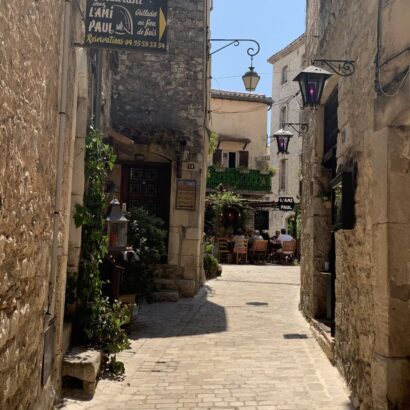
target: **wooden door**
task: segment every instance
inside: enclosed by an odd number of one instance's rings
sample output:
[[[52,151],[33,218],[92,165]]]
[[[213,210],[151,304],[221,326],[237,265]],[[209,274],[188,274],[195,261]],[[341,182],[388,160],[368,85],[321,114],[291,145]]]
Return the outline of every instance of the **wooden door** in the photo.
[[[123,166],[122,173],[122,191],[121,196],[122,202],[127,202],[127,208],[138,207],[142,207],[165,221],[167,231],[168,229],[170,215],[170,196],[171,170],[169,164],[163,164],[145,163],[141,164],[129,165]]]

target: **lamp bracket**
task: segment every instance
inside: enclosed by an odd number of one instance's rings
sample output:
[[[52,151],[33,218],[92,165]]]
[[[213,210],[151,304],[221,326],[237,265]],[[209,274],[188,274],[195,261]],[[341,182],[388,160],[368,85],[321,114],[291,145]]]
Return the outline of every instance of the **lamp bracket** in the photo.
[[[290,126],[293,130],[299,134],[299,135],[304,133],[308,131],[309,129],[309,127],[307,123],[284,123],[283,126],[286,127]],[[299,127],[299,129],[296,128]]]
[[[348,77],[352,75],[355,71],[356,67],[355,60],[340,60],[320,59],[312,59],[312,65],[319,63],[323,66],[327,66],[330,69],[335,73],[339,75],[344,77]]]
[[[211,39],[208,41],[213,42],[224,42],[229,44],[226,44],[222,47],[209,54],[211,55],[215,54],[218,52],[233,45],[237,47],[242,42],[251,42],[255,44],[257,48],[251,47],[250,46],[247,50],[247,54],[251,57],[251,59],[259,53],[260,49],[260,45],[256,40],[250,39]]]

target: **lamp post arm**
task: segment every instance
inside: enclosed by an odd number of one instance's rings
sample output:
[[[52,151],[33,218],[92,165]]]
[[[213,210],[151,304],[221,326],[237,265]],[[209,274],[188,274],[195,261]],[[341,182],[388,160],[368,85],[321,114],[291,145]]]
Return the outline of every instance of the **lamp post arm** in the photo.
[[[355,64],[355,60],[340,60],[320,59],[312,59],[312,65],[319,63],[328,67],[335,73],[341,76],[345,77],[349,77],[354,73],[356,68]]]
[[[216,54],[218,52],[233,45],[237,47],[242,42],[251,42],[255,44],[257,48],[253,47],[249,47],[247,50],[247,54],[252,58],[257,55],[260,51],[260,45],[256,40],[250,39],[211,39],[208,41],[213,42],[224,42],[229,44],[226,44],[222,47],[210,53],[210,55]]]

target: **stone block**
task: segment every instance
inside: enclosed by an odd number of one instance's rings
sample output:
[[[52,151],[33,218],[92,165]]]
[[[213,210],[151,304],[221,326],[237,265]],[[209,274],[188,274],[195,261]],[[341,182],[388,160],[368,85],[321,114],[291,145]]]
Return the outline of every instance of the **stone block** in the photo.
[[[96,350],[80,348],[81,347],[74,347],[69,352],[64,355],[63,364],[62,375],[76,378],[90,383],[94,383],[97,377],[101,363],[101,352]]]
[[[179,279],[175,281],[175,282],[180,295],[184,297],[192,297],[195,295],[196,291],[196,283],[194,280],[180,279]]]

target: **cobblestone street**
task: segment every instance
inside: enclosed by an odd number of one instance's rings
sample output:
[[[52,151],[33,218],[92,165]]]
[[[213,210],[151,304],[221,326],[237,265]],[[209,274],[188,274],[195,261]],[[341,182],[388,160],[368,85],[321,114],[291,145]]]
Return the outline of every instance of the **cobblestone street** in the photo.
[[[131,335],[131,348],[117,356],[125,363],[126,371],[123,381],[100,380],[93,401],[65,400],[63,407],[68,410],[91,409],[95,410],[112,409],[198,409],[284,410],[351,409],[348,394],[342,379],[323,353],[311,333],[297,306],[299,298],[299,267],[267,266],[230,266],[224,266],[222,277],[208,282],[206,287],[193,299],[184,299],[174,304],[170,303],[146,305],[142,307]]]

